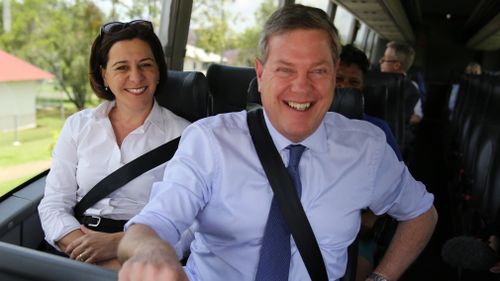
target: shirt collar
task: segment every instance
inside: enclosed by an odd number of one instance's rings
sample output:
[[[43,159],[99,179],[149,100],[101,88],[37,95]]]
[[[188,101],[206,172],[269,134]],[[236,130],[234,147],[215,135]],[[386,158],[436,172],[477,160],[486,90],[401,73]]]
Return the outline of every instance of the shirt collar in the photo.
[[[107,101],[107,100],[98,105],[92,113],[92,116],[97,119],[101,119],[108,118],[109,113],[114,106],[116,105],[116,101]]]
[[[154,125],[163,131],[165,127],[164,125],[165,121],[161,111],[162,111],[161,106],[157,103],[156,99],[153,99],[153,107],[147,118],[146,118],[142,127],[144,128],[150,123]],[[111,101],[105,101],[97,106],[93,112],[93,117],[97,119],[101,119],[108,118],[109,113],[116,104],[115,100]]]
[[[265,122],[272,139],[278,151],[281,151],[291,144],[301,144],[307,147],[308,149],[319,152],[325,152],[327,149],[327,136],[325,126],[323,120],[318,128],[315,132],[299,143],[295,143],[289,140],[276,130],[270,121],[264,109],[263,108]]]

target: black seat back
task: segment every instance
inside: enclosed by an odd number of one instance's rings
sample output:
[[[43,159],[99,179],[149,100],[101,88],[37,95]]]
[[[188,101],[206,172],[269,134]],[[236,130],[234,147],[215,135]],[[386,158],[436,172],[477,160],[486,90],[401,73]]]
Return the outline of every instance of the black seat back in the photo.
[[[229,66],[217,64],[211,64],[207,71],[207,75],[209,90],[213,98],[213,114],[228,112],[240,111],[246,108],[247,102],[247,92],[249,83],[256,75],[254,68]]]
[[[363,119],[364,105],[364,100],[363,95],[360,91],[353,88],[336,88],[334,97],[329,111],[331,111],[339,113],[350,119]]]
[[[374,72],[368,72],[365,77],[365,88],[364,92],[365,108],[365,113],[382,119],[386,121],[391,129],[400,146],[404,143],[405,120],[404,113],[404,78],[403,74]]]
[[[209,116],[211,109],[211,100],[208,89],[208,83],[206,78],[201,72],[189,71],[168,71],[168,79],[166,85],[166,89],[160,94],[155,97],[159,104],[167,108],[176,114],[192,122],[205,117]]]

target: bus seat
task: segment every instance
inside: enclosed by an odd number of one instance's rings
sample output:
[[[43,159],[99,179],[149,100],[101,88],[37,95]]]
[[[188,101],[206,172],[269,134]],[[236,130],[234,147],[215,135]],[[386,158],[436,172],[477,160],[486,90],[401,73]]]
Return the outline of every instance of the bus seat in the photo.
[[[254,68],[246,67],[239,67],[216,64],[211,64],[207,71],[207,77],[209,89],[213,99],[213,114],[228,112],[240,111],[246,109],[247,99],[247,92],[250,81],[256,76]]]
[[[365,106],[365,113],[382,119],[386,121],[391,129],[400,146],[404,144],[405,121],[404,116],[404,75],[395,73],[368,72],[365,77],[365,86],[364,94]]]
[[[337,112],[343,115],[348,118],[355,119],[363,119],[364,105],[363,94],[359,91],[353,88],[336,88],[334,98],[329,111]]]
[[[156,98],[159,104],[167,108],[176,114],[192,122],[205,117],[209,116],[211,109],[211,99],[209,95],[207,80],[203,73],[192,71],[176,71],[168,70],[168,79],[164,93],[157,95]]]
[[[255,76],[250,82],[248,86],[247,95],[247,103],[256,104],[262,104],[259,89],[258,91],[258,86],[257,79]]]
[[[80,262],[66,258],[3,242],[0,242],[0,280],[19,281],[41,280],[46,281],[64,281],[68,280],[77,281],[85,281],[89,280],[98,281],[106,281],[117,280],[117,273],[113,271],[94,265]]]

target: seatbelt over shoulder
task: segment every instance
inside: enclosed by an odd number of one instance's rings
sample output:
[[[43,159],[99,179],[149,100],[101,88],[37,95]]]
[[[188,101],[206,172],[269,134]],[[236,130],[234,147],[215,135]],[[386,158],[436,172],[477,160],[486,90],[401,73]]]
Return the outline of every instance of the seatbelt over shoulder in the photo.
[[[276,149],[265,123],[262,109],[247,112],[247,121],[252,139],[259,158],[285,220],[305,265],[312,280],[317,281],[328,280],[327,272],[320,249],[296,191],[279,153]]]
[[[164,163],[172,158],[178,146],[181,137],[178,137],[136,158],[113,172],[97,183],[76,205],[74,209],[75,218],[81,217],[86,210],[103,198],[145,172],[154,168]]]

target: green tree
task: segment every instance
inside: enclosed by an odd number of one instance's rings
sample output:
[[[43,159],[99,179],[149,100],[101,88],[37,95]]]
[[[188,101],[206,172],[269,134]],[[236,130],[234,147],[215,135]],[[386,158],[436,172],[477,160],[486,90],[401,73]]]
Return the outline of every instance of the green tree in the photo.
[[[38,66],[51,72],[55,75],[58,88],[64,92],[68,98],[79,109],[83,109],[91,91],[88,82],[88,60],[90,47],[102,22],[103,16],[100,10],[92,1],[78,0],[74,1],[52,0],[45,1],[41,0],[11,1],[12,29],[10,33],[5,33],[0,36],[0,45],[7,51],[25,59]]]
[[[193,2],[193,10],[192,21],[194,26],[194,32],[196,36],[196,45],[206,51],[218,54],[222,56],[225,51],[234,48],[235,44],[234,39],[235,33],[231,26],[234,22],[237,15],[230,15],[226,9],[227,4],[230,0],[220,0],[216,1],[202,0]]]
[[[262,33],[263,27],[266,21],[273,12],[278,8],[277,1],[269,0],[262,2],[255,14],[255,20],[256,24],[252,27],[247,28],[241,33],[237,34],[235,40],[234,38],[235,45],[234,47],[238,49],[238,54],[236,59],[235,64],[249,66],[253,66],[255,58],[258,56],[258,42],[260,37]]]

